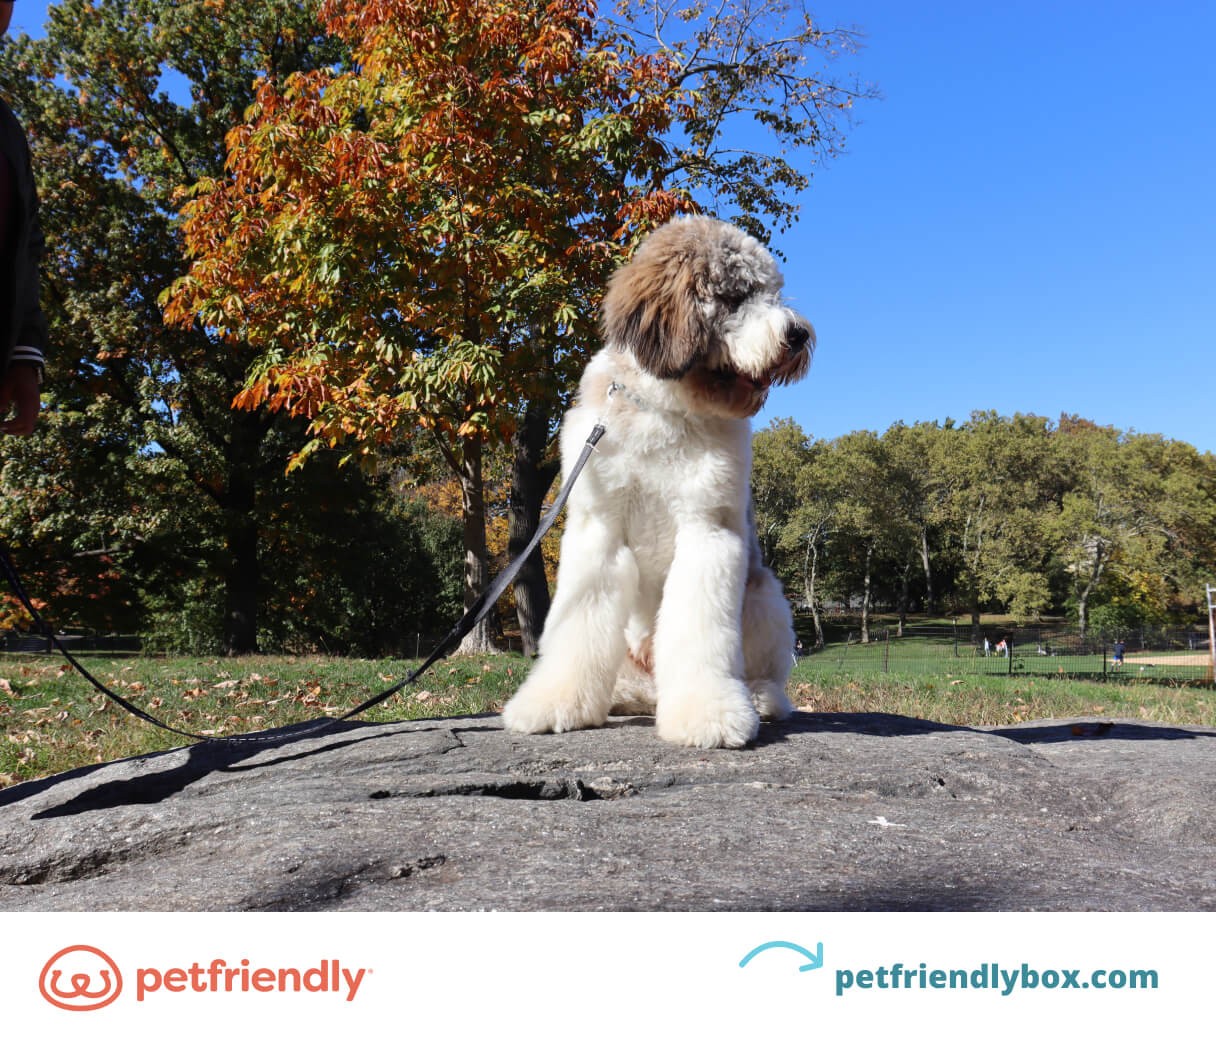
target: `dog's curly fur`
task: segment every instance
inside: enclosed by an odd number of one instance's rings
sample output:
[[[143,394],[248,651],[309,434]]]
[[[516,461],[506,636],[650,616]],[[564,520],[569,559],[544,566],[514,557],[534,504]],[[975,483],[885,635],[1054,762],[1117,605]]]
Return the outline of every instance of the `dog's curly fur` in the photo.
[[[602,725],[611,712],[655,712],[658,735],[675,743],[706,748],[743,746],[757,735],[760,717],[783,718],[793,709],[784,692],[793,656],[791,613],[778,581],[762,563],[750,513],[750,419],[763,405],[771,386],[799,380],[807,371],[815,339],[811,324],[782,302],[782,277],[772,257],[758,241],[736,227],[705,217],[683,217],[655,231],[609,283],[603,309],[604,348],[588,363],[575,405],[564,418],[561,442],[564,465],[573,464],[594,424],[602,418],[607,430],[570,497],[556,593],[540,645],[539,660],[504,712],[505,726],[519,732],[555,732]]]

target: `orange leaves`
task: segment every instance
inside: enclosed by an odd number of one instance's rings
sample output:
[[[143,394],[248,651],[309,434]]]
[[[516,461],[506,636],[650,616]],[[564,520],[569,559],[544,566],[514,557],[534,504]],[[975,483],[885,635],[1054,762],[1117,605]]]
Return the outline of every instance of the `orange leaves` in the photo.
[[[391,438],[403,423],[422,425],[457,440],[497,438],[510,429],[512,409],[533,393],[555,393],[564,379],[553,360],[574,370],[595,342],[594,300],[632,235],[688,206],[682,195],[630,187],[639,164],[662,152],[655,137],[670,125],[674,64],[622,55],[620,42],[598,38],[594,4],[581,0],[366,0],[322,5],[323,24],[350,45],[353,63],[260,82],[246,121],[228,134],[227,177],[198,184],[182,208],[183,230],[193,267],[164,297],[166,321],[202,323],[219,336],[246,342],[262,353],[255,375],[233,402],[239,409],[270,408],[306,417],[318,442],[359,451]]]

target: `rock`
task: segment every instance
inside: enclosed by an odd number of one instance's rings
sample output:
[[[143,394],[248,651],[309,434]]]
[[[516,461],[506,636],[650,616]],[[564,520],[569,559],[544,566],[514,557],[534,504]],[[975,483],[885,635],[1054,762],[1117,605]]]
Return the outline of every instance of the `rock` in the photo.
[[[992,729],[954,727],[887,715],[798,714],[785,723],[765,725],[757,745],[742,751],[703,751],[670,746],[657,739],[650,719],[614,719],[605,729],[527,737],[504,732],[496,715],[382,725],[348,724],[317,737],[281,730],[269,744],[195,746],[76,771],[0,790],[0,910],[1216,910],[1216,731],[1131,722],[1066,720]]]

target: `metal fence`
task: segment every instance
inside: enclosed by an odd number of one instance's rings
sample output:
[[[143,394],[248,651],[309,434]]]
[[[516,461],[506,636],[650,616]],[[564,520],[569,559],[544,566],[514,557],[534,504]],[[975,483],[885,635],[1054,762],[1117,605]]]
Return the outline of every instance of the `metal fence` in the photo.
[[[141,652],[142,640],[138,635],[109,635],[56,633],[56,639],[72,652],[91,652],[123,654]],[[50,638],[44,635],[15,632],[0,633],[0,653],[53,653],[55,648]]]
[[[969,623],[940,624],[871,627],[869,641],[862,642],[860,627],[842,626],[828,629],[826,645],[814,650],[803,637],[805,667],[812,672],[890,672],[906,674],[1028,674],[1100,680],[1205,683],[1214,681],[1207,634],[1197,629],[1179,628],[1138,629],[1121,633],[1082,632],[1061,626],[986,626],[974,635]]]

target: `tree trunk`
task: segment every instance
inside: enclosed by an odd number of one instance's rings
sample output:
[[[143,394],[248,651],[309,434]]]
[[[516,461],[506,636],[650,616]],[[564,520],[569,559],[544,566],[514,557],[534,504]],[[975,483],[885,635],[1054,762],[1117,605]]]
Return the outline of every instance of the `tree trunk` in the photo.
[[[913,565],[912,561],[908,560],[904,566],[901,576],[898,610],[898,626],[897,633],[900,638],[904,636],[910,597],[910,575]]]
[[[1104,571],[1106,556],[1103,546],[1099,544],[1095,549],[1093,562],[1088,580],[1078,596],[1078,625],[1082,640],[1088,635],[1088,600],[1100,581]]]
[[[475,437],[463,440],[459,469],[462,499],[463,541],[465,556],[464,581],[464,605],[468,610],[488,585],[488,557],[482,460],[483,446]],[[495,649],[491,635],[491,617],[486,617],[462,639],[458,652],[464,654],[479,654],[492,653]]]
[[[512,484],[510,494],[508,551],[513,561],[524,551],[538,528],[545,497],[559,470],[558,460],[544,461],[549,436],[550,410],[545,404],[533,402],[528,405],[512,442],[513,452]],[[516,611],[524,656],[535,656],[550,604],[550,592],[541,547],[538,546],[521,568],[514,582]]]
[[[927,616],[934,616],[936,612],[936,603],[932,578],[931,561],[927,532],[927,527],[921,527],[921,555],[926,585],[925,609]]]
[[[866,643],[870,642],[869,633],[869,618],[872,594],[872,560],[874,548],[871,544],[866,550],[861,621],[861,642]]]
[[[259,541],[260,532],[257,511],[257,473],[260,450],[267,428],[263,417],[252,413],[243,413],[233,417],[226,449],[228,470],[224,488],[214,496],[221,509],[226,554],[219,567],[224,585],[224,608],[222,638],[223,651],[229,655],[258,653],[258,627],[260,600]]]
[[[258,652],[259,573],[258,560],[258,525],[251,500],[247,512],[235,505],[225,510],[225,537],[227,545],[227,557],[224,562],[225,602],[223,624],[223,651],[229,655],[249,654]]]
[[[821,618],[817,600],[816,583],[817,575],[818,551],[816,538],[811,537],[807,539],[807,550],[804,562],[804,595],[811,611],[815,635],[815,649],[821,649],[825,646],[825,642]]]

